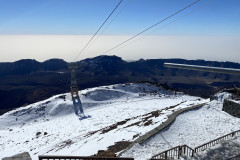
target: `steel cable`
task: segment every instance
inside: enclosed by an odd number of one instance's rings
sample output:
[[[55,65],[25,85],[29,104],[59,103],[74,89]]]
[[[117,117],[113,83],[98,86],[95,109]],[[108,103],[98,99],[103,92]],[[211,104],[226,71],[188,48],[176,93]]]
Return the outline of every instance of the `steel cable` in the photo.
[[[95,33],[85,46],[83,48],[80,52],[76,57],[74,60],[75,62],[76,60],[79,56],[79,55],[83,53],[83,52],[89,44],[97,34],[103,26],[111,16],[118,7],[122,2],[124,0],[120,0],[120,1],[114,9],[105,20]]]
[[[126,40],[117,45],[103,53],[104,54],[108,53],[118,47],[135,38],[147,31],[153,28],[163,22],[174,16],[188,8],[199,2],[201,0],[198,0],[194,2],[180,10],[174,13],[158,22],[151,26],[146,29],[145,29],[137,34]]]

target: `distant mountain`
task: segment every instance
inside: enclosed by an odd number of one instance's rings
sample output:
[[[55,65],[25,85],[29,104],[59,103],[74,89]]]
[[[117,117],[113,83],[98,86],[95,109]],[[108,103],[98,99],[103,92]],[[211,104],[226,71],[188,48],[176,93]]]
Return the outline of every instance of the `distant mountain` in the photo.
[[[99,57],[89,58],[78,62],[77,78],[79,89],[82,89],[111,84],[133,82],[146,81],[154,83],[162,83],[168,86],[194,96],[208,97],[218,88],[226,85],[239,84],[239,77],[234,75],[221,74],[177,69],[165,68],[162,64],[166,62],[173,63],[190,64],[231,68],[240,68],[240,64],[231,62],[222,62],[199,60],[171,59],[141,59],[137,61],[127,62],[116,56],[97,56]],[[0,63],[0,110],[2,113],[13,108],[36,102],[61,93],[69,92],[70,78],[70,72],[68,69],[68,63],[61,59],[51,59],[44,62],[39,62],[35,60],[25,59],[10,63]]]
[[[67,70],[68,68],[68,63],[61,59],[52,59],[45,61],[42,63],[32,59],[24,59],[11,63],[0,63],[0,76],[13,75],[24,75],[29,74],[33,72],[42,71],[50,71]]]
[[[103,72],[109,74],[119,74],[116,72],[122,71],[124,66],[126,66],[127,62],[123,61],[120,57],[114,56],[97,56],[99,57],[91,58],[90,58],[83,60],[79,62],[79,69],[82,71],[90,71],[95,73],[95,74],[99,73],[101,74]]]
[[[67,70],[68,68],[68,63],[61,59],[52,59],[44,61],[41,65],[41,68],[45,70],[46,71],[52,71]]]

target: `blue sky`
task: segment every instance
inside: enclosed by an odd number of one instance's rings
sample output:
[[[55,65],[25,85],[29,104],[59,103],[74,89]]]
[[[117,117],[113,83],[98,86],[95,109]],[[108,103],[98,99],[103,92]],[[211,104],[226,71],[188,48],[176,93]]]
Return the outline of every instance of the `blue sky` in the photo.
[[[60,58],[70,62],[75,58],[120,0],[0,0],[0,62],[15,61],[21,59],[35,59],[39,61],[43,61],[52,58]],[[109,55],[116,55],[128,60],[136,60],[142,58],[148,59],[153,58],[174,58],[197,59],[240,62],[239,52],[240,48],[240,0],[201,0],[200,2],[145,33],[144,38],[134,40],[106,54]],[[108,50],[134,35],[165,18],[195,1],[196,0],[124,0],[114,14],[109,20],[91,44],[77,60],[102,55]],[[121,11],[119,15],[115,18],[119,11]],[[112,21],[110,25],[107,24]]]
[[[90,35],[94,33],[119,1],[117,0],[0,0],[0,34],[48,34],[46,35],[57,34],[61,35],[76,34],[81,35],[85,34]],[[165,27],[164,32],[159,31],[153,34],[175,35],[240,35],[240,0],[202,0],[194,6],[188,9],[179,15],[172,18],[159,26],[166,24],[190,12],[194,11],[193,13],[180,19],[174,23]],[[115,14],[127,3],[128,4],[102,34],[111,34],[109,35],[122,34],[127,35],[136,33],[166,17],[196,0],[129,0],[124,0]],[[198,8],[203,6],[203,8],[199,9]]]

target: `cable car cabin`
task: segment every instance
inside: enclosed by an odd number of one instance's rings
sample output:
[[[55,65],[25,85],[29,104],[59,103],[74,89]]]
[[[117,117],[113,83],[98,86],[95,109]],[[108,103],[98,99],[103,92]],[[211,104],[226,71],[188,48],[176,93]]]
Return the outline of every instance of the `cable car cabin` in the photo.
[[[69,69],[71,69],[71,86],[70,84],[71,93],[74,109],[76,115],[79,115],[79,110],[81,115],[82,114],[84,113],[83,110],[80,98],[78,94],[78,88],[76,78],[76,70],[78,66],[77,67],[77,63],[72,63],[69,65]]]
[[[71,87],[70,85],[72,99],[74,99],[74,98],[79,96],[78,93],[78,88],[76,78],[76,70],[78,66],[77,67],[77,63],[72,63],[69,65],[69,69],[71,69]]]
[[[73,88],[71,85],[70,89],[71,87],[71,93],[72,99],[77,98],[75,97],[79,97],[78,92],[78,87],[74,86]]]

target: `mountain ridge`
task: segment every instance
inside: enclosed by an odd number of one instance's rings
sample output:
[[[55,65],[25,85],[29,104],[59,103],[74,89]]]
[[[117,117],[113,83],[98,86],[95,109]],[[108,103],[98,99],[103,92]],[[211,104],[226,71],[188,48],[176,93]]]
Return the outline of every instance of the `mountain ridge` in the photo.
[[[92,87],[122,83],[126,83],[144,81],[155,83],[160,83],[191,95],[204,97],[208,97],[220,86],[238,84],[239,76],[214,73],[166,68],[162,64],[166,62],[171,63],[176,63],[202,65],[218,67],[235,68],[240,68],[240,64],[232,62],[223,62],[199,60],[171,59],[141,59],[137,61],[129,62],[125,61],[121,58],[116,56],[106,56],[104,55],[85,59],[77,62],[78,66],[77,73],[77,81],[79,89],[91,88]],[[8,110],[45,99],[57,94],[69,92],[70,78],[70,72],[68,69],[68,63],[61,59],[52,59],[41,62],[29,59],[25,59],[10,63],[0,63],[0,101],[1,99],[0,110],[1,114]]]
[[[78,65],[79,66],[90,65],[96,65],[101,66],[112,64],[110,65],[116,64],[114,65],[129,64],[129,66],[133,66],[137,64],[145,64],[145,63],[149,65],[158,63],[158,66],[163,67],[163,63],[167,62],[172,63],[177,63],[195,65],[201,65],[218,67],[233,68],[240,68],[240,63],[226,61],[224,62],[212,61],[208,61],[200,59],[194,60],[188,60],[179,58],[163,59],[141,59],[134,61],[130,61],[130,62],[123,60],[119,57],[114,55],[112,56],[101,55],[96,57],[91,58],[87,58],[80,61],[77,61]],[[62,59],[54,58],[44,61],[45,62],[40,62],[34,59],[23,59],[13,62],[0,62],[0,76],[6,75],[17,74],[28,74],[32,72],[41,71],[53,71],[68,70],[68,64],[70,64]],[[20,69],[21,70],[23,71],[19,73]]]

